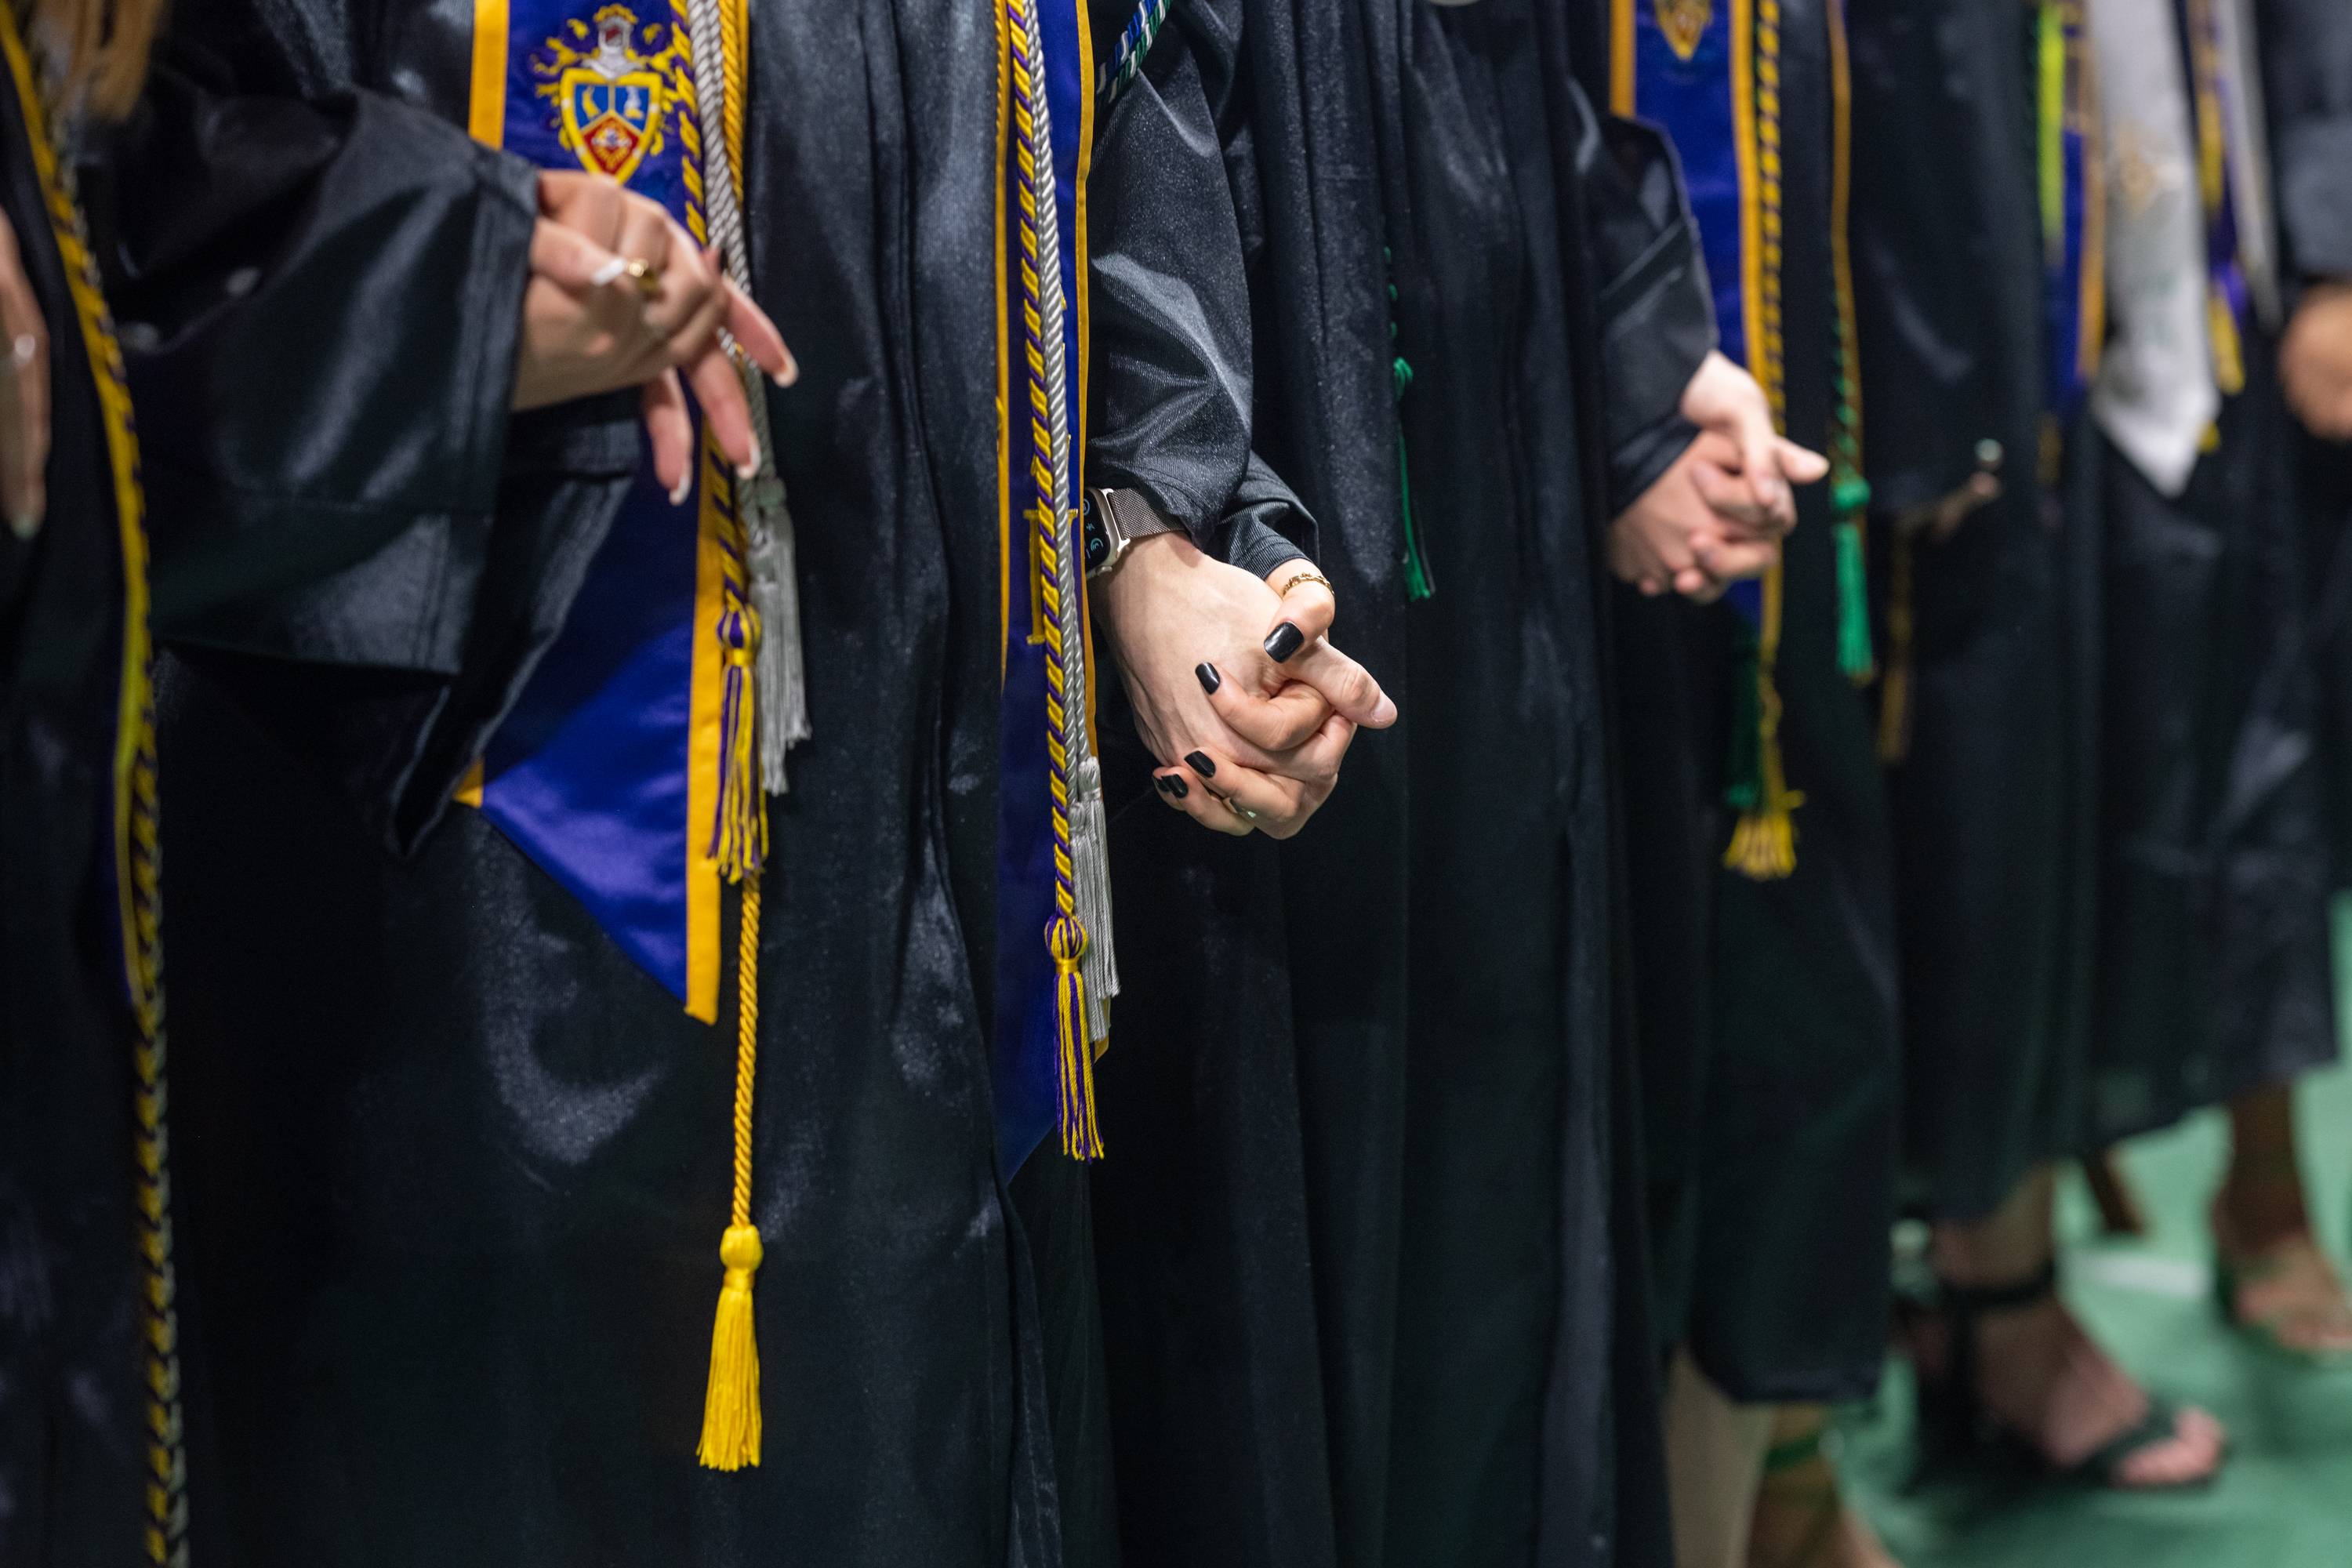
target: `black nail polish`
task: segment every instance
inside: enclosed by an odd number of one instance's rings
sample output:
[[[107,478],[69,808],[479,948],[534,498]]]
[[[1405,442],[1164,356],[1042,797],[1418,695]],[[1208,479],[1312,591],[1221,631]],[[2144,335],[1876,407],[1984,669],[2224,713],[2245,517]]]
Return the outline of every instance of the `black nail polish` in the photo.
[[[1295,655],[1304,644],[1304,634],[1292,623],[1284,621],[1265,639],[1263,646],[1268,656],[1277,663],[1284,662]]]
[[[1186,754],[1185,761],[1193,771],[1204,778],[1213,777],[1216,771],[1214,763],[1203,752],[1195,751]]]
[[[1169,775],[1163,781],[1167,786],[1167,793],[1175,799],[1184,799],[1189,794],[1189,786],[1181,776]]]
[[[1213,664],[1204,662],[1196,667],[1195,675],[1204,692],[1213,695],[1221,687],[1222,681],[1220,674]]]
[[[1170,777],[1155,775],[1152,779],[1153,785],[1157,791],[1164,795],[1172,794],[1170,788]]]

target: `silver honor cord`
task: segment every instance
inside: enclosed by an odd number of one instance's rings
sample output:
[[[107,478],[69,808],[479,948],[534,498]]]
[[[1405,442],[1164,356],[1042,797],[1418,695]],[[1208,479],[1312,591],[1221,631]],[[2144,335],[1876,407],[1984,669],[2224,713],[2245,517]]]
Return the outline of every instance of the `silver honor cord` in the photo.
[[[764,377],[729,337],[726,341],[744,388],[759,453],[759,472],[737,486],[751,603],[761,628],[755,667],[757,732],[762,789],[780,795],[788,788],[786,756],[789,747],[811,736],[797,592],[793,530],[769,420]],[[724,62],[724,31],[718,0],[688,0],[690,50],[701,135],[705,215],[729,279],[748,296],[752,293],[738,181],[725,132],[727,114]]]
[[[1066,299],[1061,268],[1057,188],[1050,154],[1052,129],[1043,79],[1034,83],[1032,98],[1036,145],[1045,155],[1035,178],[1040,310],[1048,405],[1051,497],[1057,525],[1056,586],[1064,611],[1064,670],[1074,897],[1087,942],[1080,964],[1087,1001],[1088,1043],[1108,1039],[1109,1004],[1118,988],[1112,928],[1105,809],[1098,760],[1093,755],[1087,721],[1090,711],[1083,577],[1078,554],[1072,478],[1071,429],[1066,391]],[[1045,58],[1037,0],[1024,9],[1024,31],[1029,58],[1042,68]]]

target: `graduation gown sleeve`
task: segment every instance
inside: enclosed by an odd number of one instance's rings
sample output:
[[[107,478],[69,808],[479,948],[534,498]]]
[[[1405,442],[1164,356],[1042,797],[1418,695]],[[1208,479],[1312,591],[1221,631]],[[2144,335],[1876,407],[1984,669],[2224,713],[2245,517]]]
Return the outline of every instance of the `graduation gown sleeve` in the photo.
[[[1587,219],[1606,389],[1605,435],[1610,451],[1607,492],[1612,516],[1639,497],[1687,447],[1696,433],[1677,413],[1683,391],[1717,340],[1707,279],[1673,145],[1654,128],[1635,121],[1594,115],[1580,89],[1571,95],[1580,125],[1576,154]]]
[[[1102,106],[1089,186],[1089,317],[1097,361],[1088,440],[1088,483],[1139,490],[1189,530],[1203,549],[1259,575],[1313,549],[1313,521],[1277,474],[1252,452],[1252,323],[1242,228],[1221,133],[1187,16],[1179,9],[1129,83]],[[1132,5],[1097,6],[1097,53],[1108,56]]]
[[[607,399],[509,417],[536,202],[532,171],[413,106],[357,89],[299,97],[244,91],[286,76],[249,48],[227,58],[175,35],[141,116],[106,153],[100,183],[110,190],[110,286],[121,320],[149,472],[158,637],[180,648],[243,662],[239,684],[343,779],[371,823],[404,845],[433,820],[553,633],[639,455],[626,401]]]
[[[2281,224],[2290,263],[2305,276],[2352,277],[2352,14],[2337,0],[2261,0],[2257,16],[2271,115],[2276,129],[2273,152]]]

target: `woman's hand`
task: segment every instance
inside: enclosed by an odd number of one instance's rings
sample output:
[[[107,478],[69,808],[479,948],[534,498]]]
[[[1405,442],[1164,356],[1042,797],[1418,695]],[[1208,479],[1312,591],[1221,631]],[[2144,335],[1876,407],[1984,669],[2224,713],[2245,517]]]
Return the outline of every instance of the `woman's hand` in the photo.
[[[726,279],[715,253],[699,249],[662,207],[599,176],[550,171],[540,177],[541,219],[534,233],[513,407],[530,408],[635,385],[642,386],[656,474],[676,500],[683,500],[691,474],[691,429],[679,374],[692,388],[720,448],[747,478],[761,465],[748,405],[720,328],[780,385],[789,385],[798,373],[770,318]]]
[[[1381,728],[1395,722],[1396,710],[1367,671],[1332,647],[1327,636],[1335,606],[1310,563],[1297,560],[1260,579],[1204,555],[1180,533],[1139,540],[1116,571],[1092,585],[1094,602],[1136,713],[1139,731],[1161,764],[1154,783],[1169,804],[1216,831],[1241,836],[1260,827],[1277,838],[1294,836],[1328,797],[1358,724]]]
[[[2280,348],[2280,373],[2290,405],[2309,430],[2326,440],[2352,440],[2352,283],[2326,282],[2310,287],[2291,317]]]
[[[1705,603],[1720,596],[1731,581],[1761,575],[1777,555],[1779,535],[1762,533],[1748,524],[1723,515],[1710,503],[1706,485],[1737,489],[1744,500],[1748,489],[1735,478],[1737,453],[1724,438],[1703,432],[1643,494],[1611,522],[1609,553],[1612,573],[1653,597],[1671,590]]]
[[[46,510],[46,468],[51,436],[48,345],[45,317],[24,268],[13,230],[0,215],[0,334],[5,334],[6,373],[0,375],[0,509],[5,509],[11,531],[18,540],[31,540],[39,531]]]
[[[1787,533],[1796,523],[1792,485],[1811,483],[1827,474],[1827,460],[1777,435],[1766,395],[1750,374],[1718,352],[1711,351],[1687,384],[1679,406],[1682,416],[1703,431],[1717,436],[1729,448],[1730,459],[1715,465],[1737,482],[1718,487],[1709,502],[1718,513],[1766,537]]]

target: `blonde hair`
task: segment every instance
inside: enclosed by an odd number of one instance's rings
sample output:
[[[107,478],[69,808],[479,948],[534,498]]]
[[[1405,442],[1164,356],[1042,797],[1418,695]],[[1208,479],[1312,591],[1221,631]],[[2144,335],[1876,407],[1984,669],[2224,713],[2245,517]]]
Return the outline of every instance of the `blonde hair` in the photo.
[[[168,0],[29,0],[33,33],[47,44],[62,68],[66,101],[84,104],[101,116],[119,119],[135,104],[145,79],[149,53]]]

